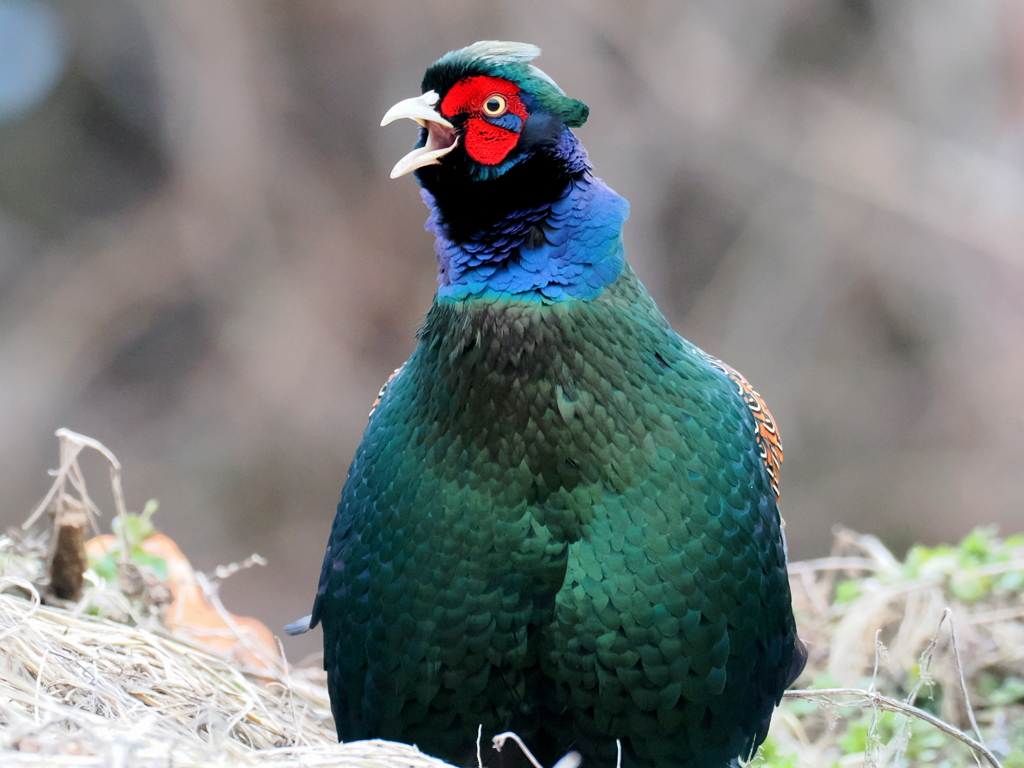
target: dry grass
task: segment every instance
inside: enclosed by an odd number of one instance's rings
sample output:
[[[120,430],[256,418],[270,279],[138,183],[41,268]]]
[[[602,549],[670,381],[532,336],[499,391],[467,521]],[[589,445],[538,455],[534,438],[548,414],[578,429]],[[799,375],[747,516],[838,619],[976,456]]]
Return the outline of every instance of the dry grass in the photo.
[[[89,497],[77,458],[83,448],[93,448],[109,458],[124,552],[133,552],[128,534],[143,516],[129,515],[120,498],[120,467],[114,455],[97,442],[61,429],[61,460],[52,489],[24,527],[0,537],[0,764],[7,766],[199,766],[290,765],[430,768],[446,765],[406,745],[376,740],[337,745],[322,669],[291,669],[281,654],[258,653],[247,657],[259,662],[248,667],[171,635],[165,621],[166,589],[135,563],[120,563],[119,578],[109,583],[94,571],[86,571],[81,597],[73,602],[56,598],[43,587],[53,555],[49,531],[40,533],[31,526],[48,507],[57,519],[64,513],[84,511],[90,520],[99,512]],[[210,593],[210,604],[219,607],[215,594]]]
[[[808,667],[798,683],[806,687],[788,692],[764,749],[762,764],[774,768],[848,767],[988,765],[1005,768],[1024,765],[1024,536],[999,539],[992,530],[978,529],[956,546],[914,547],[903,562],[896,559],[875,537],[837,530],[833,557],[790,564],[797,622],[811,652]]]
[[[123,553],[133,552],[129,531],[148,516],[129,515],[120,494],[120,468],[115,457],[98,442],[61,430],[61,462],[53,488],[23,528],[0,537],[0,763],[6,766],[152,766],[336,765],[426,768],[446,765],[405,745],[376,741],[336,744],[322,670],[290,668],[282,654],[262,652],[252,665],[200,648],[167,628],[165,587],[125,555],[112,582],[86,570],[80,596],[73,600],[56,599],[46,586],[53,557],[52,530],[39,531],[44,512],[94,521],[96,513],[76,458],[87,447],[109,458]],[[772,768],[990,765],[999,768],[1024,767],[1024,654],[1024,537],[999,538],[978,530],[956,547],[916,548],[901,563],[875,538],[838,530],[833,557],[791,564],[795,609],[811,657],[799,690],[787,694],[756,764]]]
[[[411,747],[385,742],[336,743],[322,673],[315,670],[289,670],[283,663],[269,675],[240,670],[228,660],[149,630],[40,604],[37,589],[20,578],[9,577],[2,586],[26,592],[30,598],[0,593],[0,763],[6,766],[165,766],[169,764],[202,766],[297,765],[407,766],[417,768],[445,765]]]

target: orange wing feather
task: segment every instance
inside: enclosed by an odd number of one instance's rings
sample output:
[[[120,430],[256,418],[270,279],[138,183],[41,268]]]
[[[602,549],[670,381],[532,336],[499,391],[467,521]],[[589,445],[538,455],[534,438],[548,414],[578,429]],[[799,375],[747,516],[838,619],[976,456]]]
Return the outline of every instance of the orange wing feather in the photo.
[[[704,353],[709,363],[723,372],[737,385],[739,393],[751,411],[757,423],[758,429],[756,440],[760,456],[769,474],[772,489],[778,502],[780,469],[784,457],[782,444],[775,421],[764,400],[753,388],[742,374],[718,359]]]

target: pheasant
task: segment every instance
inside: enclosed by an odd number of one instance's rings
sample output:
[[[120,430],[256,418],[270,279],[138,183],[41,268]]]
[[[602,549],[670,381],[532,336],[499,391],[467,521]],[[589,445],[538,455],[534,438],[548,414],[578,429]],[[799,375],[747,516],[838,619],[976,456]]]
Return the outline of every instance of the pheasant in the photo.
[[[540,49],[523,43],[484,41],[447,54],[425,71],[421,95],[395,104],[381,124],[408,117],[420,124],[418,146],[395,165],[392,178],[414,172],[430,214],[425,227],[436,236],[439,287],[412,355],[382,389],[348,473],[325,555],[310,625],[322,624],[330,697],[339,739],[382,738],[408,742],[449,761],[475,764],[477,735],[513,729],[548,764],[576,749],[588,765],[614,765],[620,740],[624,766],[719,768],[751,755],[765,738],[773,710],[807,658],[794,626],[777,492],[782,450],[774,421],[760,397],[740,374],[675,333],[624,259],[622,230],[629,204],[593,174],[587,153],[570,129],[583,125],[589,110],[530,62]]]

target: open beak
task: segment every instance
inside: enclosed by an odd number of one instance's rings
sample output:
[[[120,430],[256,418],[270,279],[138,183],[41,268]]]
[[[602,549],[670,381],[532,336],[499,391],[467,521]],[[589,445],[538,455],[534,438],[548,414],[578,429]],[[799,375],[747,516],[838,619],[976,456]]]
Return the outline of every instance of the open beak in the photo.
[[[403,100],[389,109],[381,121],[382,127],[400,118],[412,119],[429,132],[425,146],[415,149],[399,160],[391,172],[391,178],[397,178],[418,168],[433,164],[439,164],[439,159],[453,150],[458,142],[458,137],[452,124],[433,109],[439,98],[437,92],[429,91],[421,96]]]

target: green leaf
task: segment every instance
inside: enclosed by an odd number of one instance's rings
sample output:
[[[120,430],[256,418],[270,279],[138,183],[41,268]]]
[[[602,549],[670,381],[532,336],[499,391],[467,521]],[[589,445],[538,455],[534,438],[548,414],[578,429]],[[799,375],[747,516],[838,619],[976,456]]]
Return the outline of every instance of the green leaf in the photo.
[[[960,550],[983,563],[989,561],[992,554],[993,546],[997,544],[996,535],[997,531],[996,527],[978,527],[969,533],[960,543]]]
[[[953,574],[949,582],[950,588],[956,597],[967,604],[971,604],[984,597],[991,587],[991,580],[976,573],[966,572],[959,572]]]
[[[160,581],[166,581],[168,577],[168,568],[165,558],[154,556],[140,549],[134,550],[130,559],[132,562],[141,568],[146,568],[153,572]]]
[[[116,583],[118,576],[117,563],[114,557],[113,551],[98,560],[91,560],[90,566],[97,575],[109,583]]]
[[[1024,570],[1006,572],[1000,579],[999,585],[1001,590],[1009,592],[1018,592],[1024,589]]]
[[[852,579],[847,579],[836,584],[835,598],[835,602],[841,604],[847,604],[852,602],[858,598],[863,594],[863,588],[860,580]]]
[[[1018,677],[1012,676],[1005,678],[1000,686],[988,694],[989,703],[994,706],[1006,706],[1024,700],[1024,680]]]

